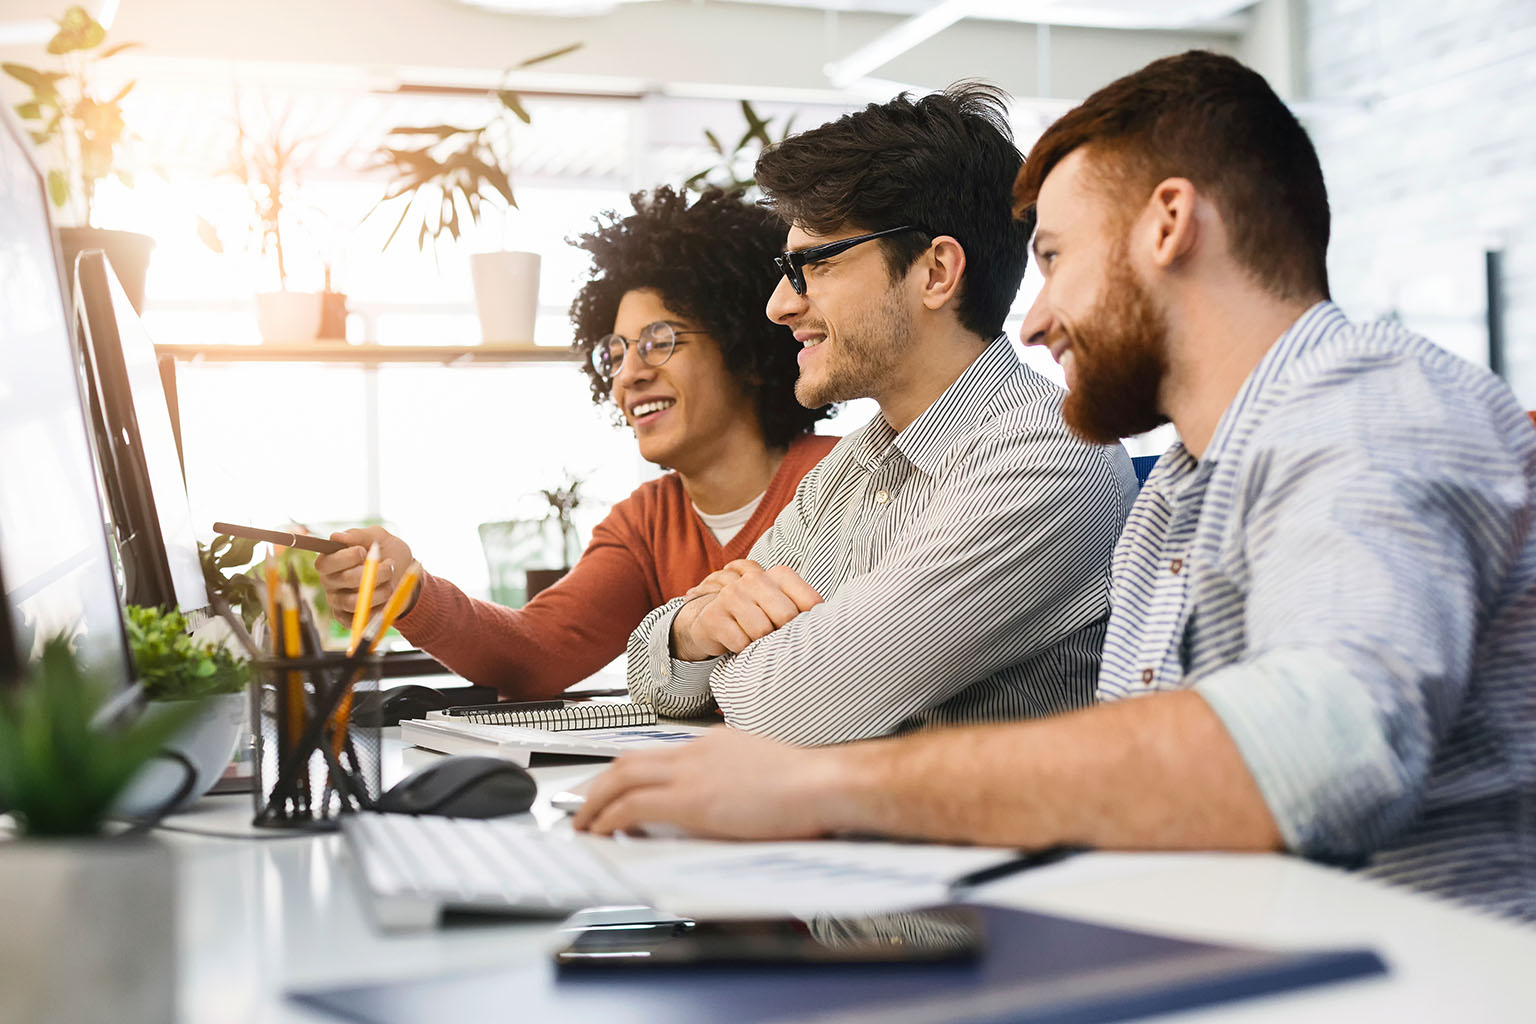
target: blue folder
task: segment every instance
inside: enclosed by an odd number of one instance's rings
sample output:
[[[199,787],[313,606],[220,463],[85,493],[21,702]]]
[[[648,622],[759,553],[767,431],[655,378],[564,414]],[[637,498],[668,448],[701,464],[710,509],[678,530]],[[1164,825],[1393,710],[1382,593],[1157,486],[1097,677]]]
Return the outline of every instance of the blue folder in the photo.
[[[819,1021],[980,1022],[1113,1022],[1386,972],[1375,953],[1361,949],[1291,952],[1199,943],[1002,907],[983,906],[987,949],[978,961],[963,964],[716,967],[558,974],[546,956],[492,972],[290,993],[294,1001],[348,1021],[388,1024],[439,1020],[460,1022],[507,1021],[699,1024],[794,1021],[813,1016]]]

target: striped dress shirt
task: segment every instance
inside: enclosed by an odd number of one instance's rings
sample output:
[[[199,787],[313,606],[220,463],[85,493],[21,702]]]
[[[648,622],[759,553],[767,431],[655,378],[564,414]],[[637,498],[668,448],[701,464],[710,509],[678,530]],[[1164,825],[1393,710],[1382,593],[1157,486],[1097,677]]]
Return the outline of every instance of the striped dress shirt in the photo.
[[[736,655],[689,664],[670,657],[670,630],[682,598],[653,611],[630,637],[628,679],[634,699],[653,702],[664,715],[694,716],[719,707],[730,725],[798,744],[834,744],[942,723],[977,722],[1046,715],[1092,703],[1107,615],[1109,559],[1136,486],[1124,449],[1087,445],[1070,434],[1060,418],[1061,390],[1021,364],[1006,339],[999,338],[914,422],[898,434],[880,417],[841,441],[807,476],[749,556],[764,566],[788,565],[826,600]]]
[[[1192,686],[1219,715],[1251,771],[1290,850],[1536,921],[1536,433],[1509,389],[1493,375],[1390,323],[1351,324],[1333,304],[1321,303],[1302,316],[1264,356],[1225,413],[1201,460],[1177,444],[1160,460],[1140,493],[1114,557],[1113,605],[1098,692],[1103,701]]]

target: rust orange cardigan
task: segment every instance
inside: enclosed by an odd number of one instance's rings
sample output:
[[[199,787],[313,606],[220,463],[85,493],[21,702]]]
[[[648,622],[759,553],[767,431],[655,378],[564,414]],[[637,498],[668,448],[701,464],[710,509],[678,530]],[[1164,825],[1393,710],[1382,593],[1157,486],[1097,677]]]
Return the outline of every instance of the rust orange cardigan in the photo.
[[[591,543],[569,573],[522,608],[512,609],[467,596],[450,582],[423,573],[418,603],[396,625],[406,638],[470,682],[496,687],[505,696],[526,699],[550,698],[622,655],[630,634],[648,612],[682,593],[731,560],[743,558],[793,495],[801,479],[836,443],[836,437],[809,435],[793,442],[752,517],[723,549],[697,515],[675,472],[644,484],[614,508],[595,529]]]

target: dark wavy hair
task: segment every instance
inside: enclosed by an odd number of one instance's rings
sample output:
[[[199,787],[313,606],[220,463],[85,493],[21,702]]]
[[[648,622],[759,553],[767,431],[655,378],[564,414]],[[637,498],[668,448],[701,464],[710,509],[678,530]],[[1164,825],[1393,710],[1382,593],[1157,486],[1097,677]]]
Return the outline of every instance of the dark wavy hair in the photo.
[[[595,403],[609,402],[611,387],[591,368],[590,355],[597,342],[612,331],[620,301],[629,290],[654,289],[669,308],[707,331],[720,347],[727,370],[753,400],[764,438],[771,447],[785,447],[834,410],[832,406],[805,408],[794,398],[798,348],[789,329],[768,320],[764,307],[780,276],[772,260],[782,249],[785,230],[772,213],[743,200],[741,193],[709,188],[690,205],[686,194],[665,186],[630,196],[635,213],[620,218],[613,210],[595,219],[597,230],[570,241],[593,255],[593,276],[580,290],[570,310],[576,341]]]
[[[1012,219],[1012,186],[1023,159],[1014,143],[1006,115],[1006,94],[992,85],[972,81],[956,83],[944,91],[914,99],[906,93],[791,137],[764,151],[756,162],[756,182],[782,219],[822,235],[844,228],[870,232],[906,224],[957,239],[968,258],[955,308],[961,326],[989,341],[998,334],[1022,281],[1031,226]],[[933,235],[908,231],[879,240],[891,280],[898,280],[931,244]]]

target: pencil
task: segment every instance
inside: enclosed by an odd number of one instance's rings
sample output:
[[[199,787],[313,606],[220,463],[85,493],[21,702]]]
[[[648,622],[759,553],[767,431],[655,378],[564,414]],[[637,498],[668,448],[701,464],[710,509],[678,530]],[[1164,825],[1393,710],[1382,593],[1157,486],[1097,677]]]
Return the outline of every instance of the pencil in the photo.
[[[278,593],[279,579],[277,565],[273,552],[269,552],[264,563],[264,574],[266,589],[265,598],[267,621],[272,647],[273,657],[281,657],[283,653],[281,621],[278,616]]]
[[[380,551],[378,543],[374,541],[368,549],[363,566],[351,628],[347,652],[349,657],[355,654],[361,642],[368,621],[379,568]]]
[[[386,603],[380,615],[380,623],[368,646],[368,651],[372,653],[403,610],[410,598],[421,575],[421,567],[419,561],[413,560]]]
[[[370,545],[365,559],[354,612],[347,652],[348,657],[355,655],[362,641],[369,617],[379,567],[380,551],[378,543],[374,542]],[[331,719],[333,752],[338,759],[345,747],[347,730],[353,698],[354,681],[342,696]]]
[[[283,647],[283,654],[290,659],[298,659],[303,654],[299,609],[299,596],[292,587],[281,588],[280,595]],[[303,732],[305,715],[304,710],[303,672],[290,670],[286,676],[288,699],[288,726],[291,743],[296,743]]]

